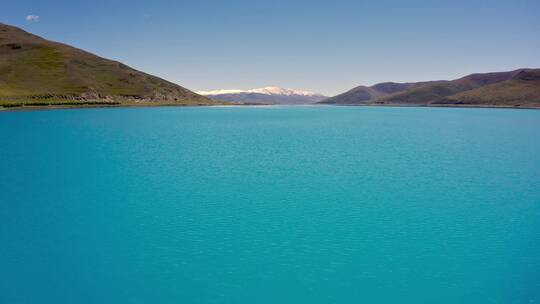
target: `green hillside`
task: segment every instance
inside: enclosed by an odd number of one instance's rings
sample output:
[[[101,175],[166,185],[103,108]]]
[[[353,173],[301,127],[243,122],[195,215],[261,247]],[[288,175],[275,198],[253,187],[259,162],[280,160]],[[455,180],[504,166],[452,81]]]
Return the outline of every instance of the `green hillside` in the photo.
[[[0,104],[5,105],[28,104],[73,104],[82,103],[143,104],[211,104],[215,102],[175,84],[151,75],[138,71],[118,62],[102,58],[79,49],[63,44],[46,40],[26,32],[18,28],[0,23]]]

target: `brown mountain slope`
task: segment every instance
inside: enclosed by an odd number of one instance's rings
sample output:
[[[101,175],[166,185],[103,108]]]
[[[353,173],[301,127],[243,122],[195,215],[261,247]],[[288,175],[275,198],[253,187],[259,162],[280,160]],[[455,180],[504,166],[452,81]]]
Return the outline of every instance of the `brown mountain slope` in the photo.
[[[330,104],[344,104],[367,103],[370,101],[387,95],[386,93],[379,91],[371,87],[363,86],[358,86],[346,92],[323,100],[319,103]]]
[[[476,105],[483,105],[487,104],[494,105],[525,106],[531,106],[540,107],[540,69],[534,70],[523,70],[508,80],[480,87],[476,89],[465,91],[448,97],[434,103],[438,104],[453,104]]]
[[[395,86],[394,92],[387,94],[382,93],[378,96],[372,95],[359,99],[357,94],[353,94],[355,89],[323,101],[321,103],[346,104],[363,104],[428,105],[448,105],[511,106],[537,106],[540,87],[539,75],[540,69],[520,69],[514,71],[504,72],[473,74],[451,81],[441,81],[417,83],[409,86]],[[369,87],[372,89],[382,84]]]
[[[373,101],[395,93],[418,87],[426,84],[439,83],[436,81],[432,82],[404,83],[386,82],[377,84],[370,87],[364,86],[358,86],[346,92],[333,97],[328,98],[320,102],[326,104],[368,104],[373,102]]]
[[[15,27],[0,23],[0,102],[5,104],[16,102],[30,103],[35,102],[60,102],[66,104],[92,100],[98,101],[128,103],[169,104],[213,104],[213,101],[175,84],[154,76],[138,71],[118,62],[102,58],[82,50],[63,44],[46,40]]]
[[[515,70],[517,71],[476,74],[469,75],[456,80],[442,82],[433,84],[429,84],[417,87],[384,97],[376,101],[379,103],[413,104],[427,104],[436,102],[444,98],[458,93],[488,85],[508,80],[518,74],[522,70]]]

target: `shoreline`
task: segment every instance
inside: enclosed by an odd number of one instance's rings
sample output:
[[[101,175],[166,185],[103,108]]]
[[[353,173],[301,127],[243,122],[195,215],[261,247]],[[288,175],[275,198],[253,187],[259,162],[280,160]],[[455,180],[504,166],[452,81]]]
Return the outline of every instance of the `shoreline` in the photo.
[[[440,108],[478,108],[501,109],[519,109],[540,110],[540,104],[536,105],[526,105],[522,106],[518,105],[480,105],[458,104],[323,104],[321,105],[336,106],[347,106],[354,107],[358,106],[360,107],[364,106],[381,107],[417,107]]]
[[[5,112],[23,112],[42,111],[53,110],[76,109],[88,109],[111,108],[136,108],[159,107],[193,107],[216,106],[236,106],[236,104],[168,104],[101,104],[96,104],[72,105],[60,104],[58,105],[28,105],[14,106],[4,107],[0,104],[0,113]]]
[[[88,109],[111,108],[137,108],[160,107],[235,107],[239,106],[246,107],[273,106],[276,105],[256,104],[251,104],[226,103],[222,104],[113,104],[109,105],[103,104],[69,105],[26,105],[11,107],[5,107],[0,105],[0,113],[5,112],[21,112],[42,111],[53,110],[76,109]],[[422,104],[303,104],[297,106],[321,106],[354,107],[416,107],[439,108],[475,108],[498,109],[517,109],[540,110],[540,105],[522,106],[498,105],[475,105],[453,104],[432,104],[428,105]],[[286,106],[294,106],[296,105],[284,105]],[[281,104],[278,106],[285,106]]]

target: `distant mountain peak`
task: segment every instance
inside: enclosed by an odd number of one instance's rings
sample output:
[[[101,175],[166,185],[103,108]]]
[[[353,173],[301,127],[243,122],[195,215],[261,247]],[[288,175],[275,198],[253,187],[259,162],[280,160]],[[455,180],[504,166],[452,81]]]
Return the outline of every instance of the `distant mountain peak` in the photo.
[[[295,95],[302,96],[324,96],[321,94],[304,90],[299,90],[274,86],[268,86],[266,87],[245,90],[231,89],[216,90],[206,91],[199,91],[196,93],[203,95],[209,96],[216,95],[231,94],[250,93],[254,93],[268,95],[276,95],[291,96]]]
[[[324,95],[309,91],[278,87],[276,86],[268,86],[266,87],[243,90],[232,89],[205,91],[200,91],[196,93],[212,98],[212,99],[216,100],[230,102],[257,103],[264,104],[308,104],[318,102],[326,98]]]

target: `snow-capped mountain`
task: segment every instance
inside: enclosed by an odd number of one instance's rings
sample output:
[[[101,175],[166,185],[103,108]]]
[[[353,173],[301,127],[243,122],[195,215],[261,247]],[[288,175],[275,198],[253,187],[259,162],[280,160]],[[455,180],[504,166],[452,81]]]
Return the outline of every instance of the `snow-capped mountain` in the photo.
[[[230,102],[255,103],[264,104],[309,104],[318,102],[326,98],[324,95],[308,91],[290,89],[270,86],[268,87],[245,90],[224,90],[202,91],[197,92],[197,93],[211,98],[215,100]]]

